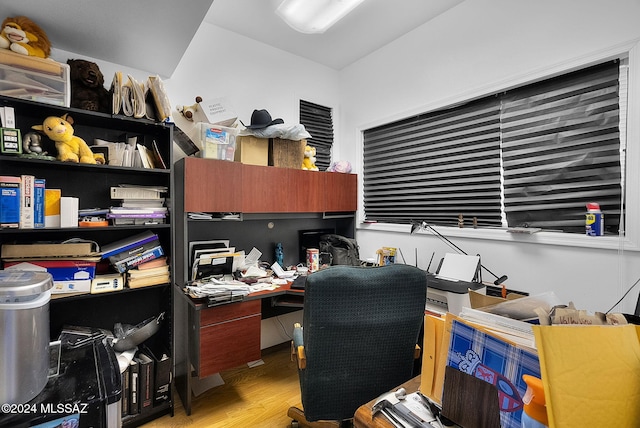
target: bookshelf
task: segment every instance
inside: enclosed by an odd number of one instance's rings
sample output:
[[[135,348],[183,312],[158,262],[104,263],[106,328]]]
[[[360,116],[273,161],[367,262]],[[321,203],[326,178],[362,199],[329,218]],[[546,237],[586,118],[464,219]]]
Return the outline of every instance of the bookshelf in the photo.
[[[78,197],[80,209],[107,208],[120,202],[111,199],[110,188],[122,184],[146,186],[162,186],[168,188],[166,204],[170,214],[165,224],[153,224],[108,226],[30,229],[0,229],[0,242],[5,243],[59,242],[72,238],[94,241],[101,246],[149,230],[158,235],[161,245],[170,262],[170,269],[173,273],[173,227],[171,216],[173,212],[172,170],[72,163],[21,157],[10,154],[0,154],[0,169],[2,175],[15,176],[27,174],[46,179],[46,188],[61,189],[62,196]],[[144,343],[150,347],[173,354],[172,309],[172,286],[166,284],[97,294],[81,294],[69,296],[54,295],[50,303],[50,338],[56,340],[65,324],[97,328],[113,331],[115,323],[134,325],[164,312],[164,318],[159,331]],[[14,107],[17,128],[23,136],[49,116],[61,116],[67,113],[73,118],[74,133],[91,145],[95,139],[110,141],[125,141],[130,137],[136,137],[138,143],[151,150],[156,146],[168,165],[172,165],[172,126],[151,121],[57,106],[0,96],[0,107]],[[173,400],[170,392],[168,401],[141,416],[123,416],[123,427],[138,426],[161,415],[173,412]],[[55,147],[43,137],[43,148],[55,157]]]

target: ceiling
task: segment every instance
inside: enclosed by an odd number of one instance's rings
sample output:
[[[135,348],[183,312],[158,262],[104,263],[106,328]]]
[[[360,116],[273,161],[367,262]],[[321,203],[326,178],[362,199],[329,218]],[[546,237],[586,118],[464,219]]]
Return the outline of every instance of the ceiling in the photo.
[[[203,21],[215,25],[337,70],[341,69],[414,29],[463,1],[459,0],[368,0],[323,34],[315,35],[296,33],[274,13],[280,0],[190,0],[186,3],[180,0],[58,0],[49,3],[38,0],[2,0],[3,18],[21,15],[29,17],[45,31],[54,48],[84,56],[158,74],[164,78],[171,77],[193,37]]]
[[[339,70],[365,56],[427,22],[463,1],[458,0],[367,0],[323,34],[304,34],[296,32],[276,15],[275,10],[282,0],[215,0],[204,21],[335,69]]]

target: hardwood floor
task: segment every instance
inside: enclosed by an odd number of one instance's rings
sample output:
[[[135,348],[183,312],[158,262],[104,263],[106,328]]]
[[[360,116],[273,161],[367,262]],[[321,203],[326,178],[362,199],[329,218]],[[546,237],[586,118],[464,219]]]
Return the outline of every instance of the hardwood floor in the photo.
[[[175,404],[173,417],[166,415],[142,426],[146,428],[168,427],[172,428],[191,427],[236,428],[289,428],[291,420],[287,415],[287,411],[290,406],[301,406],[300,391],[296,363],[290,359],[290,343],[286,343],[261,351],[264,364],[251,368],[244,366],[221,373],[224,385],[217,386],[201,394],[192,401],[192,412],[190,416],[186,416],[178,395],[174,393]]]

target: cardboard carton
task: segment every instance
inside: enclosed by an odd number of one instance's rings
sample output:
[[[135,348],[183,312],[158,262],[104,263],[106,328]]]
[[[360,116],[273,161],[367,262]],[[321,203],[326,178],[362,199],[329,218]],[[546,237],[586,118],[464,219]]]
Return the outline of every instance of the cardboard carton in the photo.
[[[236,139],[235,161],[245,164],[264,166],[268,166],[269,154],[269,140],[252,136],[238,136]]]

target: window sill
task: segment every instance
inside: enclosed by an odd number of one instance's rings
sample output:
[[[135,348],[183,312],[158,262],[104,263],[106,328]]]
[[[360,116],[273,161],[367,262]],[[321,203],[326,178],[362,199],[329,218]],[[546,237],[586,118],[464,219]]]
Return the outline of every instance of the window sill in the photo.
[[[640,251],[640,247],[635,240],[614,235],[597,237],[569,233],[540,231],[532,234],[522,233],[511,233],[502,228],[460,228],[436,226],[438,232],[447,237],[477,239],[544,245],[553,245],[594,249],[613,250]],[[410,225],[404,224],[378,223],[368,223],[362,222],[357,225],[357,230],[377,231],[381,232],[410,233],[411,229]],[[426,229],[414,232],[415,235],[436,235],[430,231]]]

